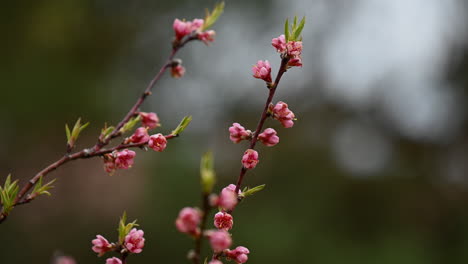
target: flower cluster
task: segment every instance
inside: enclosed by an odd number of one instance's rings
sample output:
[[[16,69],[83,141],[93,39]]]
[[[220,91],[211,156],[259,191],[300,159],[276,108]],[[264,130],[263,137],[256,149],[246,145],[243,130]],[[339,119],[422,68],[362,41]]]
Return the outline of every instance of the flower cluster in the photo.
[[[189,35],[193,33],[195,37],[203,42],[208,45],[209,43],[214,41],[215,31],[212,30],[202,31],[205,21],[202,19],[195,19],[192,21],[182,21],[178,19],[174,19],[173,28],[175,32],[175,37],[176,41],[181,41],[184,37]]]
[[[285,34],[284,36],[283,34],[278,37],[272,39],[272,46],[280,53],[284,56],[287,56],[289,59],[288,66],[291,67],[295,66],[302,67],[302,59],[301,55],[302,51],[302,41],[297,41],[289,40],[291,41],[286,41]]]
[[[166,148],[167,140],[165,136],[159,133],[150,136],[147,130],[153,129],[160,126],[159,119],[156,113],[150,113],[140,112],[138,114],[142,124],[142,126],[136,129],[132,135],[124,140],[124,144],[129,144],[129,143],[145,145],[156,151],[161,152]],[[124,149],[120,151],[114,151],[103,156],[104,164],[104,168],[106,172],[112,175],[116,169],[128,169],[132,167],[136,153],[133,151],[128,149]]]
[[[109,252],[113,251],[117,252],[121,254],[137,254],[142,252],[145,243],[144,232],[133,227],[124,237],[123,243],[110,243],[107,239],[100,235],[96,235],[96,239],[92,240],[92,250],[100,257]],[[106,264],[122,264],[122,262],[119,258],[113,257],[106,260]]]
[[[294,124],[294,120],[296,120],[295,115],[288,107],[288,104],[285,103],[281,101],[279,101],[276,105],[270,104],[268,110],[270,115],[281,123],[283,127],[288,128],[292,127]]]

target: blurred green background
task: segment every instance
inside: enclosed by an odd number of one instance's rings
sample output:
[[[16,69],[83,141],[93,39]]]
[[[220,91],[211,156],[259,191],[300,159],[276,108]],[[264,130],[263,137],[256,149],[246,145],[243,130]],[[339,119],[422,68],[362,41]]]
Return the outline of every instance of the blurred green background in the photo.
[[[219,189],[235,181],[246,144],[235,145],[229,142],[227,128],[235,121],[253,130],[260,114],[267,92],[262,82],[251,77],[250,67],[259,59],[269,59],[275,73],[280,59],[270,44],[271,39],[281,34],[284,20],[295,15],[307,17],[304,38],[303,68],[293,68],[284,76],[275,99],[286,101],[299,119],[292,129],[284,129],[271,120],[266,124],[278,130],[281,141],[275,148],[259,147],[261,163],[246,176],[246,185],[268,184],[264,191],[242,203],[235,212],[234,245],[243,245],[251,250],[249,263],[409,263],[466,263],[468,259],[468,138],[467,113],[468,63],[467,6],[464,0],[407,0],[384,1],[372,0],[268,0],[254,1],[227,1],[225,13],[214,28],[217,32],[216,41],[208,48],[202,43],[192,43],[179,54],[188,72],[180,81],[165,76],[141,110],[158,112],[163,125],[160,131],[169,132],[187,114],[193,114],[193,122],[180,138],[170,141],[164,153],[138,151],[134,167],[110,177],[103,171],[101,159],[81,160],[68,164],[49,176],[58,178],[52,197],[41,197],[29,205],[16,208],[9,219],[0,226],[0,263],[50,263],[55,254],[71,255],[80,263],[105,263],[91,249],[91,240],[99,233],[110,239],[115,238],[118,219],[124,210],[144,228],[147,244],[142,254],[130,258],[129,263],[188,263],[185,257],[192,244],[190,239],[175,230],[174,221],[181,207],[199,205],[198,165],[202,152],[214,150]],[[36,172],[62,155],[65,149],[64,123],[72,124],[79,116],[92,123],[79,141],[78,148],[92,146],[104,122],[115,124],[123,117],[170,52],[173,19],[203,17],[204,8],[214,6],[214,1],[199,1],[39,0],[3,2],[0,11],[1,94],[0,113],[0,182],[10,173],[23,183]]]

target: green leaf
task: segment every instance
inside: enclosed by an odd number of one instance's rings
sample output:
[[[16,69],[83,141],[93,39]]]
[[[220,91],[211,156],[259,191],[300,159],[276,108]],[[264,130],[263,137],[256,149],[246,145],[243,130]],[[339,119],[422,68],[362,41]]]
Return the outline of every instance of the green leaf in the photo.
[[[179,124],[177,128],[174,130],[173,130],[171,134],[175,136],[177,136],[182,132],[184,131],[187,126],[188,126],[192,119],[192,116],[185,116]]]
[[[34,198],[39,195],[45,194],[49,196],[51,195],[49,191],[47,191],[55,187],[51,185],[58,179],[55,179],[44,185],[42,185],[43,177],[44,176],[41,176],[35,186],[32,192],[30,197],[33,198]]]
[[[67,139],[67,142],[69,142],[71,137],[71,133],[67,123],[65,126],[65,127]]]
[[[123,216],[120,218],[118,230],[119,236],[119,243],[123,244],[126,235],[128,234],[133,227],[138,226],[138,224],[136,224],[136,220],[135,220],[131,223],[126,224],[127,219],[127,215],[125,211],[124,210]]]
[[[243,191],[241,194],[244,198],[245,197],[250,196],[264,189],[266,185],[264,184],[262,185],[261,185],[251,188],[248,189]]]
[[[289,23],[288,19],[286,19],[284,28],[285,32],[284,31],[285,37],[286,43],[289,39]]]
[[[300,40],[301,33],[304,27],[305,23],[305,15],[300,22],[297,28],[295,29],[293,37],[293,40],[296,41]]]
[[[10,211],[14,208],[14,201],[19,191],[18,180],[11,182],[11,175],[10,173],[7,177],[7,178],[3,187],[3,189],[0,185],[0,194],[1,202],[3,207],[2,212],[3,214],[8,215]]]
[[[121,129],[121,133],[124,133],[133,129],[136,124],[141,120],[140,115],[137,115],[129,120]]]
[[[212,152],[207,152],[202,156],[200,166],[201,184],[203,193],[207,194],[211,193],[216,180],[215,176],[213,156]]]
[[[101,131],[101,137],[103,140],[109,136],[115,129],[115,127],[113,126],[107,127],[107,125],[106,123],[104,127]]]
[[[210,13],[207,9],[206,11],[206,15],[204,21],[203,28],[202,26],[201,30],[204,31],[212,26],[218,19],[223,12],[224,10],[225,3],[223,1],[216,4],[212,12]]]

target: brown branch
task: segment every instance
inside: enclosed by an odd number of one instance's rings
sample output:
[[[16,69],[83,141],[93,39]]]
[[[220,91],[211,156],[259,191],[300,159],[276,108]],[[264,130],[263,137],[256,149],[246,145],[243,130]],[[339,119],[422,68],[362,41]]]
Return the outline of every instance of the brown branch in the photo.
[[[140,147],[146,144],[122,144],[113,148],[107,149],[101,149],[105,146],[109,144],[112,139],[122,135],[121,129],[131,118],[137,114],[139,108],[148,96],[151,95],[151,90],[169,67],[173,65],[173,59],[177,52],[190,41],[197,39],[196,34],[192,34],[183,41],[181,42],[174,42],[172,50],[166,62],[151,81],[133,106],[125,116],[119,123],[113,132],[109,136],[104,139],[99,138],[98,142],[93,147],[84,149],[73,154],[66,153],[63,157],[49,165],[39,172],[24,185],[19,192],[14,201],[14,206],[29,203],[31,200],[26,199],[22,200],[25,195],[30,191],[41,177],[45,176],[68,162],[74,160],[101,156],[112,151],[127,148]],[[0,224],[6,219],[6,215],[0,212]],[[169,135],[167,139],[176,137],[178,135]]]
[[[275,79],[274,84],[270,85],[269,94],[267,99],[260,119],[257,125],[257,127],[252,138],[251,139],[249,149],[255,149],[256,144],[258,140],[258,135],[259,135],[268,116],[268,110],[269,106],[272,101],[276,91],[278,85],[283,75],[287,70],[287,65],[290,59],[290,58],[286,56],[282,58],[279,70]],[[236,186],[235,193],[239,191],[245,175],[248,170],[242,165]]]
[[[203,237],[203,233],[206,227],[207,218],[211,208],[209,201],[209,193],[204,193],[203,191],[202,196],[202,207],[203,213],[201,222],[200,227],[200,235],[195,238],[195,253],[192,259],[194,264],[200,264],[201,262],[201,252]]]

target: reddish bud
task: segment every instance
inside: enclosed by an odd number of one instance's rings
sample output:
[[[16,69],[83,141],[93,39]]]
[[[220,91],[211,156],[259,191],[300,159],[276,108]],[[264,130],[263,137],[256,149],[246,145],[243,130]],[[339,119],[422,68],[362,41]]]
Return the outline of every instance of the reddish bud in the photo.
[[[229,213],[223,212],[218,212],[214,217],[214,224],[216,228],[228,231],[228,230],[232,229],[233,223],[233,217]]]
[[[259,60],[256,65],[255,64],[252,68],[253,77],[264,80],[265,81],[269,83],[271,83],[272,80],[271,75],[271,67],[268,61],[267,60],[263,61]]]
[[[246,129],[238,123],[233,123],[233,124],[229,129],[230,136],[230,140],[235,143],[239,143],[241,141],[245,139],[249,139],[251,136],[251,131]]]
[[[115,257],[111,257],[113,258],[109,258],[106,260],[106,264],[122,264],[122,261],[119,259]]]
[[[97,234],[96,239],[92,240],[92,244],[93,244],[92,250],[97,253],[98,253],[98,256],[102,256],[103,255],[107,252],[111,250],[112,246],[108,241],[107,239],[100,235],[98,235]]]
[[[187,234],[197,235],[199,232],[198,226],[201,220],[201,214],[198,209],[187,207],[185,207],[180,211],[175,223],[178,230],[183,233],[189,233]]]
[[[178,64],[179,65],[173,66],[171,68],[171,76],[175,78],[179,78],[182,77],[185,73],[185,69],[182,65]]]
[[[128,138],[128,142],[135,143],[144,143],[148,141],[149,140],[149,136],[146,128],[142,127],[141,127],[137,129],[136,129],[134,133],[131,137]]]
[[[280,35],[279,37],[275,38],[272,39],[272,46],[276,48],[276,50],[280,53],[282,53],[286,51],[286,44],[285,35]]]
[[[167,143],[167,139],[160,133],[157,134],[153,135],[152,136],[151,134],[148,144],[149,147],[156,151],[161,152],[166,148]]]
[[[153,129],[159,126],[160,126],[159,121],[159,119],[156,113],[150,112],[151,113],[140,112],[139,114],[141,118],[141,121],[144,127],[146,127],[149,129]]]
[[[258,156],[258,152],[252,149],[247,149],[249,150],[246,150],[242,158],[242,162],[243,166],[247,169],[254,169],[259,161]]]
[[[232,239],[230,235],[227,231],[222,230],[214,231],[211,230],[206,232],[212,248],[214,252],[221,252],[226,249],[230,247],[232,243]]]
[[[261,141],[264,145],[269,146],[273,146],[279,143],[279,137],[277,136],[277,132],[272,128],[267,128],[260,135],[259,133],[258,140]]]
[[[270,112],[272,113],[273,117],[279,121],[280,121],[283,126],[283,127],[288,128],[292,127],[294,124],[295,116],[293,112],[289,109],[287,104],[281,101],[274,106],[270,106]]]
[[[226,253],[226,257],[233,260],[237,263],[240,264],[244,263],[248,260],[248,256],[247,256],[250,252],[248,249],[242,246],[240,246],[233,250],[227,250]]]
[[[144,234],[143,230],[138,230],[134,227],[126,236],[125,238],[124,245],[127,250],[132,253],[141,253],[144,246],[145,241]]]
[[[115,164],[116,168],[121,169],[130,169],[134,162],[134,160],[133,160],[136,155],[136,153],[135,152],[131,150],[125,149],[115,154]]]

